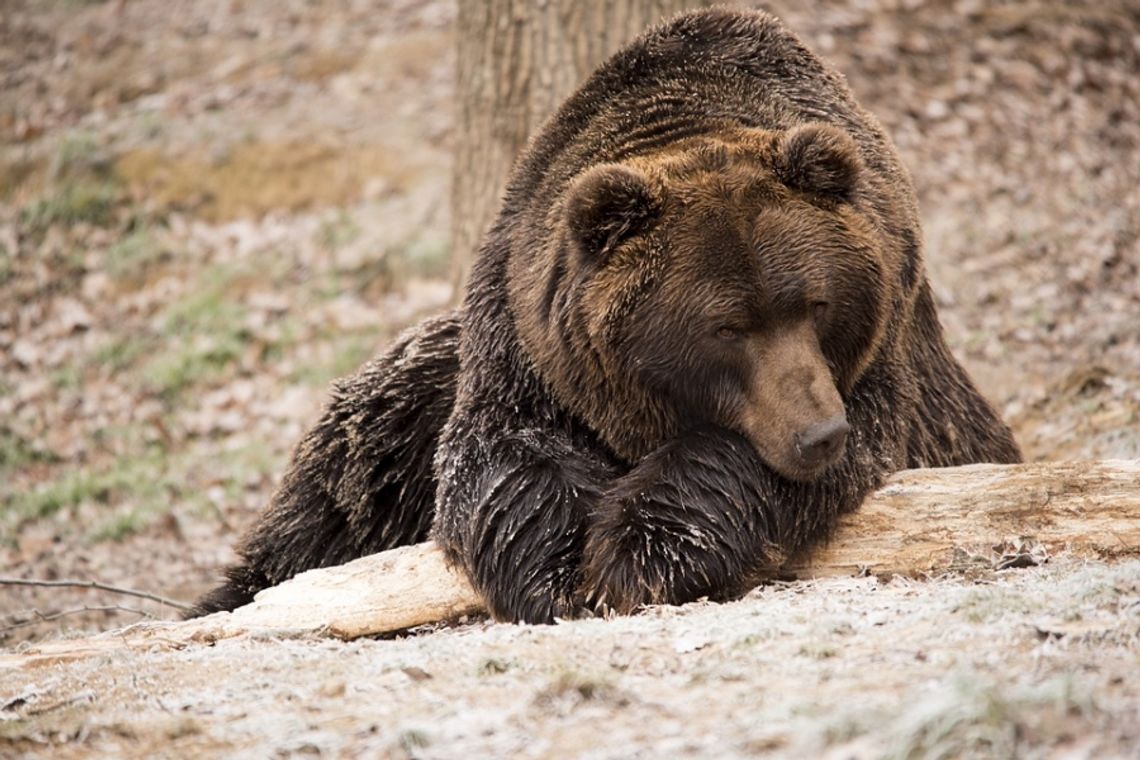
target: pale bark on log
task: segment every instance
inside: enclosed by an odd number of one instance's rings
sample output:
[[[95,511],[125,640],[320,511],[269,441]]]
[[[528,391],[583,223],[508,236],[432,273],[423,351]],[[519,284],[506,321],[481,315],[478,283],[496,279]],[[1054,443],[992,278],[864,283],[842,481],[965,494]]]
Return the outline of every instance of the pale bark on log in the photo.
[[[1005,466],[989,465],[906,471],[896,474],[855,513],[844,517],[833,542],[788,565],[781,574],[803,579],[860,574],[923,576],[938,575],[986,562],[995,546],[1018,544],[1039,554],[1104,558],[1140,554],[1140,460],[1046,463]],[[112,652],[122,648],[173,649],[240,636],[331,636],[346,639],[401,630],[483,611],[482,604],[465,577],[449,568],[435,544],[426,543],[365,557],[338,567],[309,571],[259,594],[253,603],[237,610],[188,621],[142,623],[87,639],[41,643],[21,652],[0,654],[0,668],[32,667]]]
[[[1004,541],[1031,538],[1048,554],[1067,552],[1098,558],[1140,553],[1140,459],[1010,465],[975,465],[953,468],[899,471],[865,501],[858,511],[843,517],[832,542],[786,568],[798,578],[850,575],[861,571],[882,575],[928,576],[957,569],[963,557],[979,557]]]

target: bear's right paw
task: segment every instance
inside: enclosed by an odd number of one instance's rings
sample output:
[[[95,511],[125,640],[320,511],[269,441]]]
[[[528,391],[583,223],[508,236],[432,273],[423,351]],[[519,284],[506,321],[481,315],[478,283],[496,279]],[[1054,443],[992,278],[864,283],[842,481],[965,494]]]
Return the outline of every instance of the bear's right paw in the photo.
[[[599,552],[587,563],[584,573],[583,593],[585,607],[598,613],[613,612],[620,614],[628,614],[643,606],[656,603],[666,603],[664,589],[659,586],[651,586],[646,576],[636,565],[636,561],[631,555]]]
[[[611,611],[627,615],[642,606],[654,604],[679,604],[701,596],[708,580],[703,583],[695,577],[688,577],[684,570],[694,566],[683,535],[688,532],[687,526],[650,520],[645,498],[634,497],[610,504],[596,516],[589,530],[585,553],[582,588],[586,606],[597,611]]]
[[[525,563],[519,563],[515,574],[497,573],[481,573],[472,579],[492,617],[501,622],[536,624],[550,624],[557,621],[578,617],[583,610],[581,599],[575,598],[573,581],[569,567],[547,572],[525,567]]]

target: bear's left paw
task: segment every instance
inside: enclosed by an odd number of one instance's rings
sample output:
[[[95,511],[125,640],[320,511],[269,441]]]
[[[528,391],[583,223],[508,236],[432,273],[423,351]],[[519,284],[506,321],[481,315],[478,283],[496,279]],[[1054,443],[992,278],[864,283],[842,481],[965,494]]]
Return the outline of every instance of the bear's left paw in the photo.
[[[726,579],[715,577],[723,574],[723,568],[698,528],[691,524],[654,512],[652,502],[642,494],[608,504],[596,514],[588,533],[583,573],[583,595],[587,607],[627,614],[641,606],[652,604],[680,604],[707,595]]]
[[[612,524],[618,521],[606,521],[611,524],[596,524],[591,528],[586,548],[582,587],[585,607],[600,611],[610,610],[626,615],[642,605],[667,602],[668,595],[665,580],[659,570],[652,567],[655,561],[645,545],[645,538],[637,526],[630,524]]]

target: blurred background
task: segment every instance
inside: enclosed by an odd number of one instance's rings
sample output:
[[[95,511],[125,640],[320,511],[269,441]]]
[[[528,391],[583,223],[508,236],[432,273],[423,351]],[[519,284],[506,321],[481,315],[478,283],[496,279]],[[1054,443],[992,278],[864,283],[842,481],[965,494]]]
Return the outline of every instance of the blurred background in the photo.
[[[188,601],[214,583],[238,535],[268,498],[297,440],[319,412],[330,380],[354,370],[405,326],[454,302],[471,249],[493,209],[510,158],[549,110],[598,60],[653,17],[693,2],[589,4],[410,0],[3,0],[0,4],[0,576],[46,579],[95,579]],[[1136,2],[980,2],[973,0],[763,2],[847,77],[858,99],[884,123],[912,172],[922,204],[929,270],[950,344],[1012,425],[1029,458],[1136,458],[1140,451],[1140,9]],[[0,645],[70,627],[106,627],[174,611],[156,603],[73,590],[0,586]]]

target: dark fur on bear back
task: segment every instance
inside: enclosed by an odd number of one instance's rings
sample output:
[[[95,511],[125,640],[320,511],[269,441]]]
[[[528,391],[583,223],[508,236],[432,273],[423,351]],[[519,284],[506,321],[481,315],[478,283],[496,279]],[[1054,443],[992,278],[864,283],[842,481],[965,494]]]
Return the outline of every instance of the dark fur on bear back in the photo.
[[[425,538],[429,527],[453,564],[464,569],[496,618],[545,622],[589,606],[630,610],[642,603],[678,603],[705,595],[720,598],[737,594],[789,556],[827,537],[839,513],[852,509],[890,472],[904,467],[1015,461],[1020,457],[1012,437],[946,348],[922,265],[922,238],[911,181],[878,123],[858,106],[842,81],[770,15],[719,9],[682,15],[647,32],[605,63],[546,123],[516,164],[499,218],[486,237],[472,273],[464,312],[425,322],[404,336],[393,350],[338,386],[331,405],[300,447],[277,495],[239,547],[240,560],[224,585],[200,601],[198,612],[232,608],[295,573]],[[861,349],[842,399],[850,429],[842,457],[822,476],[802,483],[777,474],[743,435],[714,421],[684,416],[651,389],[602,372],[588,320],[617,323],[636,312],[642,290],[617,292],[605,315],[583,314],[583,290],[595,272],[567,252],[566,235],[591,236],[564,221],[584,174],[596,166],[664,162],[674,149],[703,160],[751,129],[773,134],[771,170],[788,189],[820,208],[851,208],[877,242],[880,314],[867,322],[867,347]],[[607,245],[641,222],[632,216],[598,228],[597,246]],[[838,131],[836,146],[809,129],[816,123]],[[849,144],[858,156],[832,162]],[[656,287],[650,262],[644,288]]]

